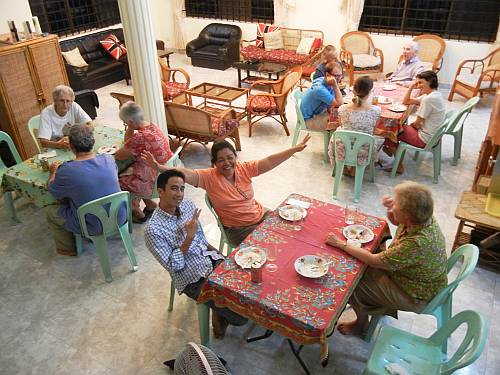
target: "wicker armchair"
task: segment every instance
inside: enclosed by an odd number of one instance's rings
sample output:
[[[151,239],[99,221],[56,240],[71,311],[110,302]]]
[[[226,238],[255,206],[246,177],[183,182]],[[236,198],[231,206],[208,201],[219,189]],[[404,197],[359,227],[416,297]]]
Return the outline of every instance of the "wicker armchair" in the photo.
[[[443,56],[445,51],[446,45],[444,39],[438,36],[430,34],[423,34],[415,37],[413,41],[417,42],[419,46],[418,56],[421,62],[423,62],[426,70],[431,70],[437,73],[441,69],[443,61]]]
[[[239,135],[239,122],[236,118],[235,110],[230,108],[211,112],[194,107],[177,103],[169,102],[165,102],[165,110],[169,135],[177,138],[179,145],[184,141],[183,149],[190,143],[195,142],[204,144],[229,138],[234,142],[236,150],[241,151],[241,147]]]
[[[298,66],[286,71],[285,75],[278,80],[274,81],[264,80],[256,81],[249,87],[249,96],[246,103],[246,109],[249,128],[249,138],[252,134],[252,126],[257,122],[267,117],[271,117],[280,123],[284,128],[288,137],[290,134],[286,124],[287,120],[285,111],[286,107],[288,94],[299,81],[302,75],[302,67]],[[270,93],[252,93],[256,86],[262,87],[268,86]]]
[[[367,74],[382,73],[384,60],[382,51],[374,46],[373,41],[368,33],[359,31],[353,31],[345,34],[341,37],[341,48],[339,57],[343,64],[346,73],[348,73],[350,85],[352,85],[354,81],[354,74]]]
[[[484,93],[494,93],[500,82],[500,48],[497,48],[485,57],[477,60],[472,59],[463,61],[459,66],[456,73],[455,79],[449,94],[448,100],[452,101],[455,93],[456,93],[468,99],[478,95],[483,96]]]
[[[163,97],[165,101],[172,101],[176,97],[181,94],[189,88],[190,82],[190,77],[188,73],[183,69],[179,68],[172,68],[168,67],[166,63],[163,59],[159,58],[158,60],[160,65],[161,71],[161,77],[162,85]],[[177,102],[179,100],[174,100]]]

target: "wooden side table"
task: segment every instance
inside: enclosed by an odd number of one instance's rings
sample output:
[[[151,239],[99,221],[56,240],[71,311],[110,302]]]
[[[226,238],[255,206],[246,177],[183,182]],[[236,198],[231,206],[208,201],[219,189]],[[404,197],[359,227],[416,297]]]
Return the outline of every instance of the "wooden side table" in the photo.
[[[470,233],[464,231],[464,227],[481,230],[492,233],[500,231],[500,217],[496,217],[486,213],[485,209],[487,196],[471,192],[464,192],[455,212],[455,217],[460,220],[453,245],[452,252],[459,246],[470,242]],[[500,265],[500,251],[496,251],[492,249],[481,249],[481,255],[484,255],[484,260],[497,266]]]

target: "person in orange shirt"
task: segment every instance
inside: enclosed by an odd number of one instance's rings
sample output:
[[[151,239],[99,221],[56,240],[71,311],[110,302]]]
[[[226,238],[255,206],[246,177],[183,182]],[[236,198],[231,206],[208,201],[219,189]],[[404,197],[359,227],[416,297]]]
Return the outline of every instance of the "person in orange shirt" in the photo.
[[[224,227],[226,235],[232,246],[237,246],[265,219],[267,211],[255,198],[251,179],[273,169],[288,159],[294,154],[305,149],[311,136],[307,135],[302,141],[295,146],[269,156],[259,160],[241,162],[237,160],[236,150],[228,141],[215,142],[211,150],[211,156],[212,168],[195,170],[183,168],[178,168],[186,177],[185,182],[193,186],[200,187],[206,191],[212,205]],[[144,152],[141,157],[151,166],[160,171],[164,171],[171,168],[158,163],[150,153]]]

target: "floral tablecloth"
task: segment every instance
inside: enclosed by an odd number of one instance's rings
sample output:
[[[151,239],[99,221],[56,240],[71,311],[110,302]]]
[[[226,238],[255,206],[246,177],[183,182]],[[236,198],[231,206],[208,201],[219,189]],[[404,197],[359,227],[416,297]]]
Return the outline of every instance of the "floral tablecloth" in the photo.
[[[28,159],[21,163],[11,167],[4,174],[1,185],[3,191],[15,191],[19,193],[24,197],[30,200],[38,207],[44,207],[58,202],[53,196],[48,193],[47,184],[49,173],[42,170],[37,155],[35,157]],[[115,145],[120,146],[123,142],[124,132],[117,129],[97,124],[94,131],[95,141],[94,151],[96,151],[102,146],[108,146]],[[49,159],[50,164],[57,160],[65,162],[74,159],[74,154],[70,151],[60,149],[56,149],[57,156]]]
[[[276,209],[254,231],[209,277],[198,300],[200,304],[212,299],[218,306],[227,307],[266,328],[279,333],[301,344],[321,344],[321,361],[328,357],[327,333],[332,330],[362,274],[365,268],[364,264],[341,250],[325,244],[326,234],[332,232],[342,236],[342,230],[345,225],[344,208],[296,194],[289,197],[312,203],[305,219],[300,225],[302,230],[296,232],[296,224],[285,221],[279,217]],[[249,246],[257,246],[261,248],[276,250],[277,256],[276,260],[268,263],[277,264],[276,272],[271,272],[265,267],[263,273],[263,282],[259,284],[251,283],[249,270],[241,269],[234,261],[234,255],[237,250]],[[295,271],[294,263],[297,258],[305,254],[318,255],[334,262],[326,275],[318,279],[309,279],[301,276]],[[359,213],[355,223],[365,225],[372,229],[375,235],[374,240],[362,246],[373,253],[383,238],[390,234],[386,220]]]
[[[374,130],[374,135],[380,136],[385,138],[396,144],[398,143],[398,136],[403,130],[403,125],[407,118],[411,110],[411,106],[404,112],[394,112],[389,109],[390,104],[380,104],[379,102],[378,106],[381,107],[381,115]],[[393,102],[402,102],[408,89],[406,87],[395,85],[396,89],[389,91],[383,90],[384,84],[379,84],[378,82],[374,82],[374,96],[384,96],[393,100]],[[330,120],[327,127],[327,130],[336,130],[340,125],[337,110],[335,109],[330,114]],[[350,98],[349,94],[346,98]]]

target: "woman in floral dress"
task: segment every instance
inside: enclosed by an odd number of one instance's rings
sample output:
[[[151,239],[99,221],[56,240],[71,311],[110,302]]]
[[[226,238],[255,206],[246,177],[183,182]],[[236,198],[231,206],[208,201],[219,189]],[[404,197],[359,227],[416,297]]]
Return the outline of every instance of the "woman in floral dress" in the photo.
[[[372,95],[373,83],[372,79],[367,76],[363,76],[358,78],[355,82],[353,89],[354,95],[352,103],[339,106],[338,113],[340,124],[339,130],[348,130],[362,132],[372,135],[375,127],[380,116],[381,111],[380,107],[372,104]],[[363,146],[358,153],[358,163],[363,165],[367,163],[368,151],[368,146]],[[372,155],[373,159],[377,161],[377,154],[383,143],[384,139],[380,137],[376,137],[374,149]],[[345,149],[343,143],[337,140],[336,149],[339,159],[345,158]],[[335,164],[335,159],[333,147],[333,137],[329,146],[329,155],[332,164]],[[346,173],[350,175],[354,175],[354,168],[347,167]]]
[[[116,152],[115,157],[116,160],[125,160],[131,158],[135,159],[134,163],[126,170],[120,174],[119,181],[122,190],[126,190],[137,196],[150,196],[154,187],[157,175],[157,171],[146,163],[140,157],[142,152],[147,151],[154,155],[157,161],[163,165],[172,155],[169,145],[169,140],[157,126],[144,120],[143,110],[139,105],[133,102],[127,102],[121,107],[119,115],[126,127],[123,147]],[[149,199],[144,199],[145,205],[146,206],[144,212],[140,210],[140,198],[133,197],[132,202],[132,211],[134,221],[142,223],[147,219],[148,213],[153,212],[156,207],[156,203]]]

